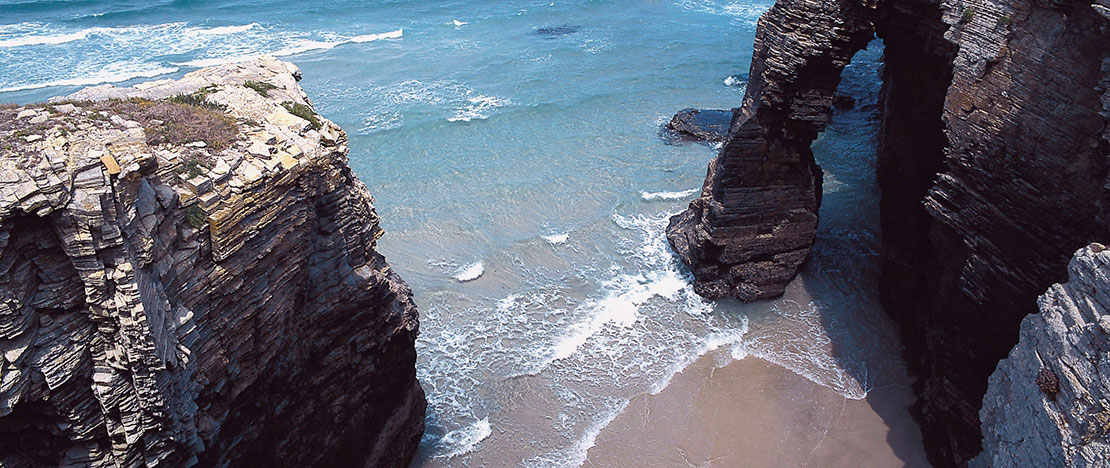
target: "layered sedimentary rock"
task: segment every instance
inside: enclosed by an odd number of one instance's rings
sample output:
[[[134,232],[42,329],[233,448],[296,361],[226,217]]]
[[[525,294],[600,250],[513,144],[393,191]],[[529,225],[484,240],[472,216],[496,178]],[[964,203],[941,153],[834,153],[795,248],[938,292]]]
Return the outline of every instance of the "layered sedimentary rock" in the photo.
[[[695,290],[701,295],[712,298],[728,296],[750,301],[780,296],[805,259],[815,238],[822,175],[809,146],[828,122],[839,75],[856,51],[864,47],[874,34],[868,18],[869,8],[856,1],[814,0],[781,0],[760,18],[756,34],[753,59],[745,97],[718,156],[711,161],[701,196],[690,204],[689,209],[672,218],[666,233],[671,246],[696,277]]]
[[[909,367],[917,377],[918,415],[933,463],[960,466],[981,449],[978,413],[991,370],[1016,342],[1020,320],[1036,310],[1036,297],[1054,282],[1062,281],[1071,252],[1092,241],[1110,241],[1110,3],[1105,0],[881,0],[877,2],[827,2],[790,0],[779,2],[759,20],[748,93],[721,152],[710,164],[702,196],[672,222],[667,234],[677,253],[693,272],[699,294],[753,300],[776,296],[802,263],[814,238],[820,194],[820,172],[807,146],[823,127],[841,68],[869,36],[872,26],[885,45],[878,175],[882,193],[883,276],[881,290],[884,307],[901,325]]]
[[[1019,341],[990,377],[988,389],[980,412],[983,434],[983,451],[970,465],[978,467],[1014,468],[1023,467],[1100,467],[1110,463],[1110,311],[1110,251],[1100,244],[1093,244],[1078,251],[1069,266],[1069,282],[1054,285],[1038,299],[1039,313],[1028,315],[1021,323]]]
[[[943,167],[925,197],[926,221],[911,214],[913,226],[925,234],[908,245],[884,229],[884,258],[898,267],[885,271],[884,303],[888,312],[901,323],[911,366],[918,379],[919,414],[935,464],[963,463],[980,450],[979,411],[989,374],[1017,341],[1021,318],[1036,311],[1036,297],[1053,283],[1064,280],[1066,264],[1075,250],[1093,241],[1110,241],[1105,204],[1110,160],[1104,99],[1110,72],[1110,37],[1107,19],[1086,1],[1047,2],[982,0],[944,3],[942,19],[950,26],[944,37],[957,48],[941,115],[945,128]],[[879,174],[884,187],[921,181],[921,177],[901,177],[893,171]],[[883,213],[884,227],[905,215],[895,209]],[[933,163],[928,156],[911,164],[927,168]],[[883,149],[896,153],[901,150],[888,145]],[[904,256],[906,246],[916,251]]]
[[[731,110],[715,109],[695,109],[689,108],[678,111],[666,125],[667,130],[682,139],[715,143],[722,142],[728,134],[735,112]]]
[[[183,80],[152,82],[131,88],[93,87],[69,97],[73,102],[0,109],[0,399],[0,466],[407,466],[422,433],[425,399],[414,373],[417,314],[408,288],[373,248],[382,234],[369,192],[348,167],[346,137],[339,127],[312,112],[293,65],[270,59],[191,72]],[[197,141],[179,141],[197,131]],[[230,124],[229,135],[215,131]]]

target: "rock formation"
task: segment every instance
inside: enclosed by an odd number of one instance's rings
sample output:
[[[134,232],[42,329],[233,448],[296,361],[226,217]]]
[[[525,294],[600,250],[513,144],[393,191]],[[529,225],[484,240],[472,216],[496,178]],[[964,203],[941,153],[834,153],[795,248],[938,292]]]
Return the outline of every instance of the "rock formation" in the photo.
[[[1103,0],[881,0],[874,2],[819,0],[782,0],[759,19],[750,77],[743,105],[718,156],[710,163],[702,196],[672,220],[667,235],[678,256],[692,269],[700,295],[754,300],[778,296],[804,260],[814,239],[820,195],[820,171],[807,147],[826,122],[841,68],[875,31],[885,45],[878,177],[882,192],[883,279],[880,288],[885,309],[901,325],[907,360],[916,378],[917,408],[931,459],[936,465],[963,465],[980,450],[979,410],[991,370],[1016,342],[1020,320],[1036,309],[1036,296],[1063,277],[1071,253],[1092,241],[1110,241],[1110,2]]]
[[[408,288],[373,248],[382,234],[369,192],[347,166],[346,134],[314,111],[297,83],[299,71],[289,63],[266,59],[195,71],[179,81],[159,81],[122,89],[109,86],[86,89],[55,103],[0,110],[0,466],[406,466],[422,434],[425,400],[415,376],[416,311]]]
[[[668,131],[682,139],[697,141],[716,143],[724,141],[731,126],[732,120],[735,114],[734,110],[712,109],[696,109],[688,108],[677,112],[665,127]]]
[[[1093,244],[1077,252],[1069,267],[1068,283],[1054,285],[1039,299],[1040,313],[1028,315],[1021,323],[1019,341],[990,377],[988,390],[980,413],[984,438],[983,451],[970,465],[1001,468],[1015,467],[1100,467],[1110,463],[1110,251],[1100,244]]]
[[[864,47],[874,34],[864,5],[849,1],[807,0],[781,0],[759,19],[750,76],[742,106],[717,157],[711,160],[702,193],[684,212],[672,218],[667,230],[667,238],[677,254],[694,273],[696,292],[710,298],[729,296],[749,301],[780,296],[805,259],[815,238],[822,176],[809,146],[828,122],[840,72],[856,51]]]

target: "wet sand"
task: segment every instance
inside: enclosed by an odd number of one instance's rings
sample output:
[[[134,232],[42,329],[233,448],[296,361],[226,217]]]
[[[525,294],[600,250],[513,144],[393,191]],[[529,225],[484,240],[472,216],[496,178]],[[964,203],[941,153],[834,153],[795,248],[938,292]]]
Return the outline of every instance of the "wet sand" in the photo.
[[[717,358],[711,352],[688,367],[657,395],[643,394],[633,398],[625,409],[599,433],[584,465],[588,467],[830,467],[927,467],[919,428],[907,412],[913,396],[907,386],[890,386],[872,390],[864,400],[848,399],[783,368],[754,357],[732,361],[723,367],[717,368]]]

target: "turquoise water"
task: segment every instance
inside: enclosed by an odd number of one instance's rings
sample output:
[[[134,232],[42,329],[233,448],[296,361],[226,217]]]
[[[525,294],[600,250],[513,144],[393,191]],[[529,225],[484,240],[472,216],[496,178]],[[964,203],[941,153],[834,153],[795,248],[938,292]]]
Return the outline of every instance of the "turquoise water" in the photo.
[[[849,66],[842,91],[856,97],[862,106],[838,113],[831,128],[813,146],[827,174],[819,240],[808,266],[783,299],[756,304],[708,303],[693,295],[685,270],[675,262],[661,234],[669,216],[682,210],[700,188],[713,148],[698,144],[668,144],[659,136],[660,126],[683,107],[728,108],[741,102],[757,17],[772,4],[765,0],[330,2],[210,0],[158,2],[0,1],[0,101],[32,102],[102,82],[126,83],[179,75],[199,67],[269,52],[301,66],[304,86],[319,112],[349,131],[352,167],[373,193],[386,233],[379,248],[413,288],[421,314],[418,372],[429,399],[428,429],[416,466],[579,466],[596,436],[636,394],[660,392],[674,375],[699,356],[764,359],[854,400],[875,387],[904,384],[897,339],[877,305],[878,191],[874,181],[875,116],[880,48],[874,45]]]

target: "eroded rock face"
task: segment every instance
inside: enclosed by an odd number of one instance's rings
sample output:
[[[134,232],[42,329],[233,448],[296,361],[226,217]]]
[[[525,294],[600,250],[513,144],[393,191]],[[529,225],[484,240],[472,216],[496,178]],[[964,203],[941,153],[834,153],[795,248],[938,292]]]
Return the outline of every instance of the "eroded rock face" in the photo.
[[[310,103],[295,81],[300,75],[293,65],[271,59],[199,70],[178,81],[153,82],[131,88],[93,87],[69,97],[75,100],[136,97],[158,99],[205,90],[194,97],[232,118],[240,134],[230,142],[206,141],[151,146],[151,132],[175,132],[175,121],[133,121],[112,111],[121,104],[79,102],[0,111],[0,199],[0,466],[407,466],[422,433],[425,399],[414,373],[417,314],[409,289],[373,248],[382,234],[369,192],[347,166],[346,134],[331,122],[310,112],[316,123],[290,112]],[[242,86],[246,80],[269,83],[273,89],[258,91]]]
[[[1106,203],[1110,152],[1107,139],[1106,84],[1110,76],[1110,37],[1107,19],[1087,2],[981,1],[945,2],[940,11],[948,28],[944,38],[957,48],[940,117],[945,125],[942,165],[923,202],[928,218],[887,204],[888,186],[913,187],[922,180],[897,169],[879,173],[884,189],[884,268],[884,307],[901,325],[909,363],[918,379],[919,415],[934,464],[963,464],[980,450],[979,410],[987,385],[987,376],[1017,341],[1019,324],[1026,315],[1036,312],[1036,297],[1054,282],[1062,281],[1071,253],[1090,242],[1110,240]],[[906,161],[917,151],[923,156],[902,168],[932,168],[930,153],[885,145],[879,158]],[[920,229],[901,239],[887,226]]]
[[[988,389],[980,412],[983,434],[983,451],[970,465],[978,467],[1102,467],[1110,461],[1110,251],[1098,243],[1078,251],[1069,266],[1069,281],[1053,285],[1038,301],[1040,313],[1028,315],[1021,323],[1019,341],[990,377]]]
[[[672,248],[695,275],[695,291],[708,298],[733,297],[748,301],[779,297],[807,256],[815,237],[822,175],[809,146],[828,121],[841,70],[873,36],[868,7],[856,1],[814,0],[780,0],[759,19],[750,76],[744,99],[719,155],[711,161],[701,197],[692,202],[689,209],[672,218],[666,232]]]

